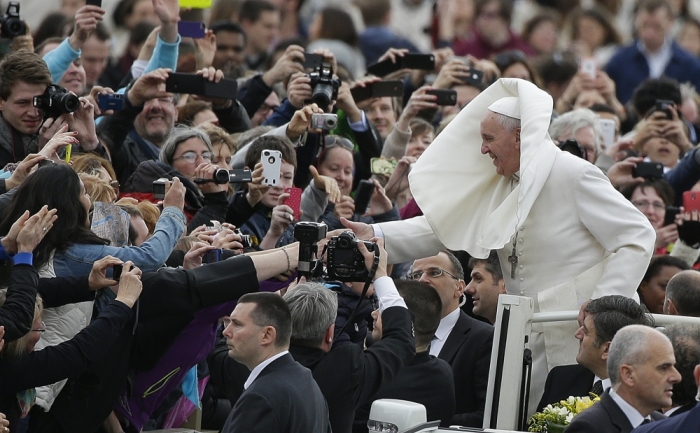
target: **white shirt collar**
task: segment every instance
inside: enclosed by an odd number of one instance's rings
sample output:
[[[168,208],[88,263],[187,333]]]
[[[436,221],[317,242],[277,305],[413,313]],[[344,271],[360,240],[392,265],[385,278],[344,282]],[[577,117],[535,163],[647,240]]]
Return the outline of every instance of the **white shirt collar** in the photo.
[[[460,309],[458,308],[442,318],[431,343],[430,351],[430,355],[437,356],[442,348],[447,338],[459,319],[460,313]]]
[[[289,353],[286,349],[285,351],[279,353],[265,360],[256,366],[251,372],[248,378],[244,384],[244,389],[247,389],[262,371],[263,369],[275,360]]]
[[[611,381],[609,378],[603,379],[602,379],[596,375],[597,376],[594,376],[593,384],[594,384],[599,380],[603,381],[602,382],[603,391],[605,391],[611,388]]]
[[[659,50],[655,53],[650,53],[643,42],[640,39],[637,43],[638,48],[645,57],[648,63],[649,69],[649,76],[652,78],[659,78],[663,73],[666,67],[670,61],[673,53],[671,39],[667,37]]]
[[[611,388],[609,393],[612,399],[616,402],[618,406],[623,412],[627,417],[633,429],[637,427],[642,424],[645,419],[652,419],[649,417],[644,417],[632,406],[627,402],[618,394],[617,394],[613,388]]]

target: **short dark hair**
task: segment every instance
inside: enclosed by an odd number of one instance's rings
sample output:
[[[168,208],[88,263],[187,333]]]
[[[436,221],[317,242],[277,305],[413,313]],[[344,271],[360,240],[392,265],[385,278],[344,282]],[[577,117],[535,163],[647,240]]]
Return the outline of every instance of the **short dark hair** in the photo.
[[[652,13],[658,9],[662,8],[666,10],[670,18],[673,19],[674,17],[674,13],[669,1],[667,0],[639,0],[636,5],[634,9],[634,14],[636,15],[643,11],[650,13]]]
[[[270,135],[265,135],[259,137],[252,142],[246,152],[245,161],[245,165],[251,169],[260,161],[262,151],[266,149],[271,150],[276,150],[282,152],[282,159],[296,168],[297,166],[296,152],[290,140],[285,137]]]
[[[536,67],[544,86],[550,83],[554,83],[562,85],[571,79],[578,71],[579,66],[576,57],[571,53],[558,51],[544,57],[538,61]]]
[[[417,348],[427,346],[432,340],[439,325],[441,319],[442,303],[437,291],[425,283],[411,280],[396,280],[395,283],[398,292],[404,300],[409,310],[413,313],[414,317],[413,323],[415,338],[415,344]]]
[[[500,7],[499,14],[506,22],[510,24],[512,16],[513,10],[513,4],[512,0],[476,0],[474,3],[474,17],[478,17],[481,13],[484,7],[490,3],[494,2],[498,3]]]
[[[446,255],[450,261],[454,271],[455,276],[459,279],[464,280],[465,276],[464,269],[460,261],[452,251],[445,249],[439,251]]]
[[[666,298],[673,301],[676,309],[679,315],[695,317],[700,317],[700,274],[695,271],[689,271],[675,275],[668,283],[666,289]]]
[[[642,279],[643,282],[648,282],[660,273],[664,267],[676,267],[682,270],[688,270],[689,268],[688,264],[683,260],[679,258],[666,255],[657,255],[652,258],[648,267]]]
[[[358,40],[358,34],[354,23],[349,13],[342,9],[337,7],[330,6],[324,8],[319,12],[321,17],[321,25],[319,31],[319,39],[325,39],[338,40],[344,42],[352,47],[357,46]]]
[[[473,269],[476,265],[483,264],[487,272],[491,275],[495,282],[497,282],[503,279],[503,275],[501,267],[499,258],[496,250],[491,250],[489,256],[485,259],[481,259],[473,257],[469,258],[469,267]]]
[[[616,28],[610,17],[611,13],[603,9],[595,6],[591,8],[580,8],[572,12],[571,23],[572,21],[570,36],[572,40],[577,40],[581,37],[579,36],[577,22],[583,18],[588,18],[598,23],[604,29],[605,37],[604,35],[603,45],[609,45],[613,44],[617,45],[622,44],[623,40]]]
[[[278,10],[274,4],[266,0],[246,0],[241,6],[238,18],[239,22],[248,21],[254,23],[258,21],[263,12],[277,12]]]
[[[255,306],[250,313],[253,322],[258,326],[272,326],[276,331],[276,336],[275,345],[279,348],[287,348],[289,347],[292,330],[292,323],[291,314],[288,306],[282,297],[275,293],[264,292],[246,294],[239,298],[238,304],[247,303],[253,303]]]
[[[642,306],[632,299],[621,295],[610,295],[591,300],[583,311],[592,315],[596,334],[595,346],[599,347],[603,344],[612,340],[616,333],[625,326],[636,324],[640,325],[653,326],[653,320],[651,316],[646,314]]]
[[[695,397],[698,392],[698,388],[694,379],[694,369],[700,362],[700,326],[684,324],[676,324],[665,327],[663,332],[669,339],[674,349],[675,360],[676,362],[674,366],[680,374],[682,379],[681,381],[673,385],[673,390],[672,401],[674,406],[679,406],[691,403],[695,403]]]
[[[47,86],[52,83],[52,77],[47,65],[39,55],[27,50],[17,50],[6,55],[0,64],[0,98],[6,100],[10,97],[12,90],[17,83],[22,82],[32,84],[42,84]]]
[[[621,194],[630,201],[635,191],[639,188],[641,188],[643,192],[645,188],[652,188],[661,198],[666,206],[669,206],[673,204],[675,199],[675,192],[669,183],[664,179],[645,179],[643,183],[628,185],[620,189]]]
[[[245,32],[240,24],[228,21],[217,21],[210,26],[210,28],[216,36],[220,32],[224,32],[235,33],[243,35],[245,42],[246,38]]]
[[[588,109],[596,113],[605,113],[617,115],[616,111],[610,106],[606,104],[598,103],[592,104]]]
[[[633,107],[639,117],[644,117],[654,106],[657,100],[670,100],[678,105],[682,105],[682,100],[680,88],[680,84],[674,79],[665,77],[659,78],[651,78],[644,81],[635,89],[631,101]]]

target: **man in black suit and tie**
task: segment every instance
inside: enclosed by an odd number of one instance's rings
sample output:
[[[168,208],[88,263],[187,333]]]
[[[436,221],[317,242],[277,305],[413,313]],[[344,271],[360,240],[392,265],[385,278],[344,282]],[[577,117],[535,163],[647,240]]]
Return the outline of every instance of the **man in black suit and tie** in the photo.
[[[666,418],[655,410],[670,406],[673,385],[682,379],[675,367],[675,359],[672,345],[668,338],[660,332],[650,327],[642,325],[630,325],[617,332],[610,345],[607,366],[608,372],[611,382],[611,388],[602,395],[601,401],[576,416],[566,430],[569,433],[628,433],[641,424]]]
[[[488,380],[493,334],[493,327],[470,317],[460,310],[460,299],[464,294],[465,289],[464,272],[460,263],[452,253],[444,249],[438,255],[416,260],[413,264],[409,277],[429,285],[437,291],[442,301],[442,317],[430,347],[430,354],[448,362],[453,369],[456,410],[451,424],[473,427],[482,427]]]
[[[263,292],[244,295],[239,300],[229,319],[225,321],[224,335],[227,340],[230,357],[250,368],[251,372],[245,384],[246,389],[237,401],[221,431],[222,433],[249,432],[272,433],[331,433],[326,402],[310,371],[296,362],[288,352],[292,325],[290,311],[285,301],[277,294]]]
[[[282,297],[290,307],[293,326],[290,353],[300,364],[310,369],[328,403],[331,425],[334,433],[351,433],[356,407],[377,392],[382,385],[391,381],[414,356],[415,349],[412,331],[411,314],[386,271],[387,256],[382,239],[375,239],[380,252],[380,260],[375,273],[373,287],[379,301],[379,309],[384,325],[384,338],[365,350],[362,345],[349,343],[333,346],[338,302],[336,294],[321,284],[303,283],[292,288]],[[362,242],[357,244],[364,256],[367,269],[371,268],[375,255],[367,250]]]
[[[538,412],[549,404],[553,404],[572,396],[581,397],[588,396],[592,392],[599,396],[611,386],[607,371],[607,362],[610,343],[617,332],[625,326],[634,324],[645,325],[651,325],[652,321],[639,304],[630,298],[618,295],[610,295],[595,299],[584,305],[582,312],[583,321],[579,323],[580,327],[574,336],[580,341],[578,353],[576,357],[577,364],[554,367],[548,374],[543,395],[538,406]]]

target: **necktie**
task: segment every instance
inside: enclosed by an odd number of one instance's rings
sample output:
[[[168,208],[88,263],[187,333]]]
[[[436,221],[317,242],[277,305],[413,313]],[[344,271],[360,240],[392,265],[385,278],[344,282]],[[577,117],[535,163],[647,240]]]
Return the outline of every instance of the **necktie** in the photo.
[[[639,425],[644,425],[648,424],[652,422],[650,419],[644,419],[642,423]]]
[[[597,396],[601,396],[603,393],[603,391],[602,380],[598,379],[593,385],[591,392],[597,395]]]

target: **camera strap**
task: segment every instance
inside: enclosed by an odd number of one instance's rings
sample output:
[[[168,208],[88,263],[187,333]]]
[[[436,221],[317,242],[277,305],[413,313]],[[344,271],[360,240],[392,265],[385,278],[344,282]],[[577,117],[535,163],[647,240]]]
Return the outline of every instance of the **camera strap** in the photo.
[[[353,319],[354,319],[361,306],[362,300],[365,298],[369,288],[373,281],[374,276],[376,273],[380,259],[379,249],[375,247],[374,252],[374,257],[372,266],[368,274],[368,276],[363,287],[363,290],[358,300],[356,305],[344,325],[341,329],[337,334],[338,336],[343,334],[350,324],[353,323]]]

